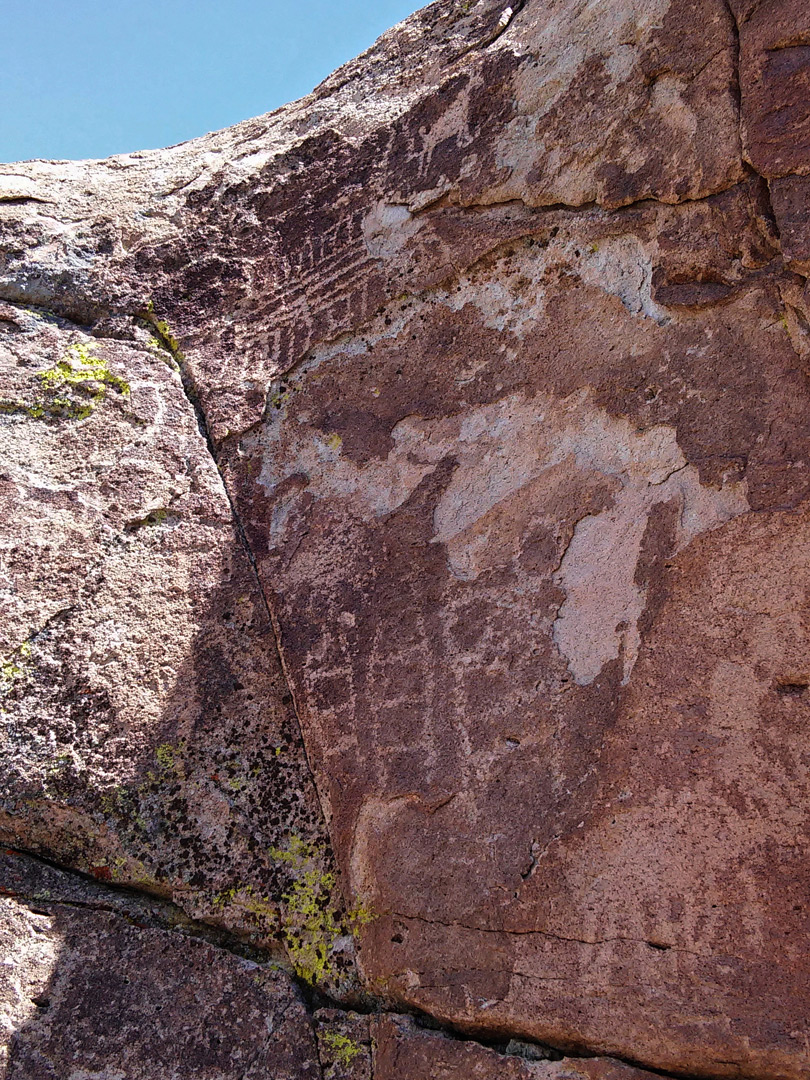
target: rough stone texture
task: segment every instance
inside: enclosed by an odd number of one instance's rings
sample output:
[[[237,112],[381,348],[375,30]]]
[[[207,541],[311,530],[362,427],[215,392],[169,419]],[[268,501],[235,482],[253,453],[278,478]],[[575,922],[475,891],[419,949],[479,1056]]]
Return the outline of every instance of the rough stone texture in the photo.
[[[317,1010],[313,1016],[318,1044],[318,1052],[324,1080],[373,1080],[377,1073],[374,1057],[375,1051],[372,1027],[374,1021],[369,1016],[332,1008]]]
[[[135,884],[172,897],[194,915],[211,919],[266,945],[275,938],[296,867],[273,856],[295,837],[326,860],[327,846],[291,700],[281,674],[270,619],[218,474],[169,357],[144,330],[132,329],[134,340],[95,339],[70,323],[8,306],[0,310],[0,541],[4,620],[0,633],[0,795],[0,827],[7,842],[41,852],[107,880]]]
[[[2,238],[8,253],[0,281],[8,298],[68,308],[84,321],[113,307],[132,311],[151,299],[180,335],[217,441],[261,418],[269,381],[317,344],[361,325],[381,304],[411,289],[448,277],[508,235],[526,233],[524,217],[431,213],[446,207],[581,205],[594,201],[614,208],[649,196],[674,203],[720,191],[744,177],[736,115],[734,26],[724,0],[531,1],[492,49],[467,51],[496,24],[503,7],[489,0],[471,4],[440,0],[386,35],[375,49],[330,77],[311,96],[284,110],[168,151],[119,156],[103,163],[37,163],[0,170],[0,199],[6,193]]]
[[[414,1070],[421,1075],[613,1076],[634,1071],[604,1056],[685,1075],[796,1080],[810,1070],[808,639],[810,492],[810,183],[808,7],[792,0],[526,0],[498,35],[499,3],[438,0],[293,106],[183,146],[91,163],[30,163],[0,168],[0,281],[9,371],[2,424],[20,543],[9,628],[6,727],[21,749],[7,766],[5,836],[83,869],[105,865],[172,895],[188,912],[269,945],[270,931],[337,889],[325,844],[327,829],[354,926],[366,1003],[419,1010],[460,1034],[554,1046],[568,1061],[527,1062],[394,1020],[319,1012],[320,1067],[333,1080]],[[92,413],[53,402],[41,376],[77,341],[100,349],[112,372]],[[320,904],[319,928],[350,953],[348,926]],[[153,330],[182,369],[182,384],[145,338]],[[23,555],[47,538],[53,549],[41,574]],[[56,322],[26,314],[24,304],[55,310]],[[311,794],[298,721],[319,794]],[[195,407],[210,441],[196,436]]]
[[[803,274],[810,272],[810,113],[810,11],[802,0],[729,0],[739,26],[742,129],[746,160],[770,183],[775,217],[782,236],[784,258],[792,268]]]
[[[650,1080],[650,1074],[617,1061],[601,1058],[542,1060],[543,1052],[539,1048],[513,1042],[507,1055],[478,1044],[419,1029],[408,1017],[392,1015],[371,1019],[374,1047],[374,1074],[375,1080],[492,1080],[612,1080]]]
[[[603,211],[553,216],[545,242],[526,241],[428,297],[405,300],[353,342],[327,347],[287,382],[286,399],[240,447],[233,474],[258,459],[262,472],[243,473],[239,500],[263,578],[274,590],[285,655],[340,858],[356,894],[381,917],[365,928],[361,961],[374,989],[451,1021],[634,1058],[663,1067],[732,1073],[738,1060],[771,1076],[804,1059],[807,1006],[806,914],[785,907],[785,875],[806,896],[807,750],[784,706],[806,709],[807,641],[800,614],[810,580],[800,533],[808,482],[808,393],[772,284],[753,277],[714,303],[683,311],[646,292],[642,269],[702,255],[669,220],[676,212],[652,207],[605,222]],[[732,627],[743,590],[757,599],[754,639]],[[650,672],[666,642],[685,653],[662,663],[666,696]],[[744,187],[725,199],[731,223],[751,201]],[[746,676],[731,715],[727,683]]]
[[[171,1076],[175,1080],[427,1080],[643,1080],[651,1074],[605,1059],[559,1060],[552,1050],[513,1041],[497,1050],[419,1028],[411,1018],[400,1015],[365,1015],[334,1009],[319,1009],[312,1017],[288,976],[273,966],[224,951],[225,938],[163,901],[83,879],[14,852],[0,854],[0,1074],[6,1080],[62,1080],[66,1077],[99,1080],[152,1080]]]
[[[314,1036],[304,1003],[286,974],[243,959],[181,933],[143,924],[144,911],[122,903],[106,890],[83,889],[52,872],[46,875],[48,888],[42,889],[42,873],[22,860],[6,861],[0,872],[0,889],[14,895],[0,897],[0,1070],[6,1080],[154,1080],[158,1077],[185,1080],[310,1080],[321,1077]]]

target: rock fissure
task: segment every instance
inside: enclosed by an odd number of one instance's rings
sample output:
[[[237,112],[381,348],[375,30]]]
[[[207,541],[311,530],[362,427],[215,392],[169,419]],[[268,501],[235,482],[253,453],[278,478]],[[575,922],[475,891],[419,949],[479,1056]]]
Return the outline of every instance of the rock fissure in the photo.
[[[136,929],[150,927],[203,942],[249,963],[253,969],[272,968],[279,962],[272,955],[249,947],[234,937],[209,925],[191,920],[180,908],[161,897],[129,887],[99,882],[90,875],[43,857],[39,854],[18,849],[6,849],[5,856],[28,863],[45,871],[41,889],[16,888],[11,884],[7,865],[0,865],[4,873],[0,881],[0,897],[12,899],[26,906],[35,914],[45,915],[60,909],[105,913],[119,918]],[[597,1052],[582,1046],[576,1051],[542,1042],[521,1041],[517,1050],[508,1049],[507,1043],[524,1038],[519,1032],[500,1030],[495,1034],[471,1032],[419,1009],[409,1009],[404,1013],[401,1005],[394,1006],[366,995],[350,1005],[335,999],[296,979],[311,1018],[324,1008],[342,1014],[368,1017],[407,1016],[421,1029],[458,1041],[483,1047],[505,1058],[526,1055],[526,1048],[548,1059],[592,1059]],[[69,898],[59,892],[72,878],[89,895]],[[278,1027],[289,1008],[289,1003],[274,1019]],[[47,872],[52,870],[62,880],[55,882]],[[646,1069],[655,1075],[668,1076],[674,1074]]]
[[[255,555],[244,528],[237,505],[229,489],[228,478],[222,474],[217,451],[203,406],[179,343],[175,342],[163,323],[153,311],[147,310],[143,315],[155,329],[164,348],[169,352],[178,368],[185,395],[194,412],[209,454],[216,468],[232,514],[233,521],[241,543],[249,562],[258,593],[261,597],[267,617],[273,632],[275,648],[291,701],[308,768],[320,805],[321,820],[325,833],[329,837],[329,823],[316,775],[311,762],[300,719],[299,707],[296,698],[295,687],[286,668],[279,624],[265,590],[264,582],[258,570]]]
[[[620,942],[643,945],[657,951],[679,953],[708,959],[708,955],[681,948],[676,945],[619,935],[592,939],[566,936],[538,928],[526,929],[490,928],[457,922],[449,923],[416,915],[399,912],[391,912],[395,917],[445,927],[449,929],[460,929],[482,934],[502,935],[508,937],[518,937],[535,935],[556,940],[591,946],[598,946]],[[725,959],[734,960],[742,960],[743,958],[728,954]]]
[[[44,871],[41,889],[15,887],[12,878],[13,867],[0,863],[0,895],[29,904],[54,905],[106,912],[117,915],[133,925],[151,925],[207,942],[217,948],[254,963],[278,964],[278,955],[251,946],[237,937],[210,924],[194,920],[160,893],[109,882],[102,883],[93,875],[46,857],[40,852],[5,847],[3,854],[16,860],[23,860]],[[59,887],[47,876],[50,870],[66,880],[74,879],[86,894],[82,898],[53,895],[53,889]]]

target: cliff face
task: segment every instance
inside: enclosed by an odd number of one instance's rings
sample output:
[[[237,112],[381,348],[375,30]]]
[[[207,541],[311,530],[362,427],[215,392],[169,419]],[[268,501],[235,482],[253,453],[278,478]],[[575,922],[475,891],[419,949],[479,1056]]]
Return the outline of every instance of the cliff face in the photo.
[[[810,742],[810,385],[810,8],[796,0],[528,0],[511,6],[437,0],[292,106],[187,144],[95,162],[33,162],[0,167],[1,724],[0,835],[4,841],[1,1006],[8,1078],[217,1078],[641,1080],[649,1073],[794,1080],[810,1070]]]

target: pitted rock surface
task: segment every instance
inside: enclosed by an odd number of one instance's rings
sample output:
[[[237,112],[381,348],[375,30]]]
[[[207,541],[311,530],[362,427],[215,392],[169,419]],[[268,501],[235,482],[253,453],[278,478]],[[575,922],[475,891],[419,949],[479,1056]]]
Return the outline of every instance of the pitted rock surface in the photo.
[[[5,858],[0,866],[0,890],[11,895],[0,897],[0,941],[3,947],[3,964],[0,968],[0,1067],[8,1080],[61,1080],[68,1077],[141,1080],[172,1076],[173,1080],[313,1080],[320,1076],[314,1033],[303,1001],[289,977],[173,929],[149,924],[160,920],[159,908],[149,912],[102,889],[78,889],[56,873],[45,874],[25,860]]]
[[[810,539],[810,8],[791,0],[531,0],[511,6],[439,0],[394,29],[297,104],[178,147],[77,164],[37,162],[0,167],[0,330],[7,383],[0,418],[8,524],[3,726],[7,735],[2,832],[9,841],[74,867],[171,897],[192,916],[254,942],[333,996],[314,1018],[323,1077],[625,1077],[644,1066],[681,1075],[797,1080],[810,1070],[808,738]],[[339,1004],[426,1016],[456,1037],[395,1017],[340,1013]],[[529,1061],[485,1042],[554,1047],[555,1060]]]
[[[4,569],[0,732],[0,826],[7,842],[70,864],[103,880],[140,886],[173,898],[194,916],[207,918],[257,942],[276,943],[295,866],[279,856],[293,837],[328,867],[328,846],[291,699],[280,669],[270,618],[220,479],[170,357],[145,331],[133,329],[134,340],[100,339],[58,318],[8,306],[0,310],[0,392],[2,467],[0,546]]]

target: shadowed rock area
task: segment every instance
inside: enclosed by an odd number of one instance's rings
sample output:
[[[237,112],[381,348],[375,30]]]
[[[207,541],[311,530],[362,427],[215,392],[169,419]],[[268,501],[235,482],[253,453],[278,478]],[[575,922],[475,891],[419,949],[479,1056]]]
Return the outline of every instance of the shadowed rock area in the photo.
[[[810,1071],[810,743],[810,385],[810,9],[794,0],[535,0],[512,4],[439,0],[396,27],[298,103],[184,145],[93,162],[30,162],[0,167],[0,586],[4,599],[0,679],[0,837],[12,850],[2,866],[4,963],[0,999],[8,1080],[308,1077],[330,1080],[639,1080],[646,1075],[796,1080]]]

